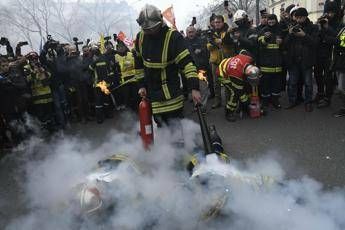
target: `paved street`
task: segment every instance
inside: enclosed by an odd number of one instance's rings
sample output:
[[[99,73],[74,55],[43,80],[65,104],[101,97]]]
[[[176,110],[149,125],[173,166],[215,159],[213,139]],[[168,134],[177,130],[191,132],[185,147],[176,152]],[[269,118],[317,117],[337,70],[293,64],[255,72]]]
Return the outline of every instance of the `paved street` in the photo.
[[[339,107],[339,100],[335,98],[335,103],[329,108],[320,110],[316,109],[311,113],[306,113],[302,105],[292,110],[270,111],[267,116],[255,120],[248,118],[232,123],[225,121],[223,114],[224,109],[208,110],[207,120],[209,124],[215,124],[227,150],[233,158],[240,160],[251,158],[258,159],[268,154],[278,161],[283,167],[289,177],[295,178],[308,175],[323,183],[326,188],[345,187],[345,118],[334,118],[330,115]],[[9,154],[2,158],[0,165],[0,229],[4,228],[10,219],[17,216],[25,211],[25,203],[22,198],[23,192],[21,186],[15,182],[25,176],[21,170],[21,162],[17,156],[24,153],[19,151]],[[96,146],[102,142],[104,136],[112,129],[127,130],[125,123],[121,122],[115,117],[101,125],[90,123],[88,125],[74,124],[68,132],[69,134],[90,140],[92,144]],[[188,105],[185,112],[187,117],[197,120],[196,114],[191,112],[192,108]],[[134,117],[135,115],[125,114]]]

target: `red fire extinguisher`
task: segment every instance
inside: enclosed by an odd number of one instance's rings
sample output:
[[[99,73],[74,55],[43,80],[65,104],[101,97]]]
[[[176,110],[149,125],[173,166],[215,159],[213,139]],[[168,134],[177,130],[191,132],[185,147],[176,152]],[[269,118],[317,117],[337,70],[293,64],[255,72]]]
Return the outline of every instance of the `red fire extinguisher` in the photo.
[[[252,94],[250,102],[250,117],[253,118],[259,118],[261,116],[261,112],[260,101],[258,94],[258,87],[256,86],[252,86]]]
[[[142,97],[142,99],[139,105],[139,109],[140,129],[140,133],[144,147],[147,151],[148,150],[150,145],[152,144],[154,139],[153,132],[152,115],[150,103],[146,97]]]

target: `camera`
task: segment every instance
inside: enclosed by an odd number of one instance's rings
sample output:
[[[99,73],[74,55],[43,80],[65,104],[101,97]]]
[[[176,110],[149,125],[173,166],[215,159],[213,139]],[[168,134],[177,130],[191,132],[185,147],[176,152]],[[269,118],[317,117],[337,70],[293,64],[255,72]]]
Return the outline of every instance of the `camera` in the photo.
[[[104,37],[104,40],[107,41],[111,40],[111,36],[108,36]]]
[[[53,40],[51,35],[47,35],[47,42],[46,44],[48,49],[56,49],[59,43],[60,42],[58,42],[54,40]]]
[[[325,15],[323,16],[322,16],[316,21],[321,25],[323,25],[327,23],[328,21],[327,16]]]
[[[23,46],[28,45],[28,42],[26,41],[22,41],[24,42],[18,42],[17,46],[21,46],[19,47]]]
[[[197,17],[193,17],[192,19],[191,26],[193,26],[197,23],[196,18]]]
[[[83,44],[82,40],[81,42],[77,42],[80,40],[76,37],[73,37],[74,44],[77,46],[78,45],[82,45]]]
[[[225,0],[227,1],[224,1],[224,6],[226,9],[229,5],[229,1]]]
[[[116,33],[114,33],[113,36],[114,41],[117,41],[118,37]]]
[[[295,25],[292,30],[293,33],[297,33],[301,31],[301,26],[299,25]]]
[[[1,37],[0,41],[0,45],[7,45],[8,43],[8,39],[4,37]]]

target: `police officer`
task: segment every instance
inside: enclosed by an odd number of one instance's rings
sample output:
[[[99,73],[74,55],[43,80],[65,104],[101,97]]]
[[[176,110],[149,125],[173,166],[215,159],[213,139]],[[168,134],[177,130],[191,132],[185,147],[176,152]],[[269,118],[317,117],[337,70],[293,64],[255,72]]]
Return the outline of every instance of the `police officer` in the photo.
[[[171,120],[183,117],[184,97],[180,85],[180,79],[178,73],[180,68],[186,76],[189,88],[192,92],[192,97],[195,103],[200,103],[201,97],[199,90],[199,84],[196,69],[183,37],[179,32],[171,29],[163,21],[161,11],[156,7],[152,5],[146,5],[141,11],[137,20],[142,29],[137,35],[135,47],[139,58],[137,69],[144,68],[144,78],[141,83],[142,87],[138,90],[141,96],[147,95],[150,99],[154,118],[159,127],[165,124],[169,124]]]

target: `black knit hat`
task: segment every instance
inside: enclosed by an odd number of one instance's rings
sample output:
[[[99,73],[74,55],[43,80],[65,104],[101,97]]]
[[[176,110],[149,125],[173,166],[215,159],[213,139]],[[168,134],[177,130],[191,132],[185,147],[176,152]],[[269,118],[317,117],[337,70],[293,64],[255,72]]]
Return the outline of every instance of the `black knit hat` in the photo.
[[[274,14],[270,14],[267,16],[267,20],[274,20],[278,21],[278,19],[276,15]]]
[[[306,16],[307,18],[308,14],[308,10],[307,12],[306,8],[300,7],[302,8],[298,8],[295,12],[294,10],[294,15],[297,16]]]
[[[268,13],[266,8],[262,10],[260,10],[260,13],[261,17],[264,16],[266,16]]]
[[[326,1],[324,8],[324,13],[332,12],[336,13],[340,10],[339,9],[337,2],[333,1]]]
[[[291,9],[296,6],[294,5],[296,4],[293,4],[289,5],[287,8],[286,6],[285,12],[289,14],[290,14]]]

